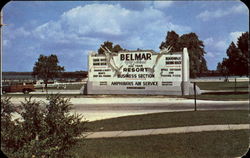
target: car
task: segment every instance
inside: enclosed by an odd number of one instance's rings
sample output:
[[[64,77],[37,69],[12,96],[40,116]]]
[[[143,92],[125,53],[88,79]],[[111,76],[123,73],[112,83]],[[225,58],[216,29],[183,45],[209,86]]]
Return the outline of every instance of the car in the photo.
[[[2,87],[2,94],[4,94],[10,92],[24,92],[22,93],[27,94],[33,91],[35,91],[34,85],[32,84],[24,84],[26,83],[20,84],[17,83],[13,84],[3,84]]]

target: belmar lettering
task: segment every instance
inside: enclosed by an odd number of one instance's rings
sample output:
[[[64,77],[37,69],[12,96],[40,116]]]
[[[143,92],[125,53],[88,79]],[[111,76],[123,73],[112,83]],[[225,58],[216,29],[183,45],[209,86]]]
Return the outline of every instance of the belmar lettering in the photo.
[[[120,54],[120,60],[122,61],[126,60],[126,61],[141,60],[151,60],[151,53],[131,53],[129,54]]]

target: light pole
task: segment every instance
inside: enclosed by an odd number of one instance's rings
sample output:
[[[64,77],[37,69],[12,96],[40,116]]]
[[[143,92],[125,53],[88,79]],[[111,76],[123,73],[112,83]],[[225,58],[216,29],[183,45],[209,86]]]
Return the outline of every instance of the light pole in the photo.
[[[3,24],[3,8],[0,13],[0,82],[1,80],[0,87],[0,92],[2,96],[2,61],[3,47],[3,38],[2,37],[3,33],[2,35],[3,26],[6,24]]]
[[[0,31],[0,73],[1,71],[0,75],[0,79],[1,83],[0,88],[1,91],[0,92],[2,96],[2,49],[3,51],[2,46],[3,42],[2,41],[2,30],[3,22],[3,18],[2,9],[1,11],[0,15],[1,13],[0,18],[0,28],[1,26]]]

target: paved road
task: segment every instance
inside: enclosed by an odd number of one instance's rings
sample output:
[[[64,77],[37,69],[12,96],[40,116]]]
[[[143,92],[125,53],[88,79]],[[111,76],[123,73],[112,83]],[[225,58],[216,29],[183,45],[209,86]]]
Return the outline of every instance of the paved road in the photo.
[[[194,111],[194,101],[191,99],[176,98],[156,97],[139,97],[141,98],[135,97],[104,97],[92,98],[72,98],[71,103],[73,104],[73,108],[72,112],[76,112],[84,115],[85,119],[91,121],[110,118],[125,116],[143,114],[163,112],[189,111]],[[249,101],[217,101],[201,100],[197,100],[197,110],[249,110]],[[13,98],[12,101],[13,103],[17,104],[24,100],[24,98]],[[33,98],[39,100],[46,101],[46,98]]]

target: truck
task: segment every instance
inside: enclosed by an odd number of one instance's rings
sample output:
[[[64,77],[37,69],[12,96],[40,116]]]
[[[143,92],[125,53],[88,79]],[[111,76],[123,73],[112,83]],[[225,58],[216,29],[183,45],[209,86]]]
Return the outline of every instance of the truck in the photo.
[[[2,94],[4,94],[10,92],[24,92],[22,93],[27,94],[33,91],[35,91],[35,88],[33,84],[24,84],[26,83],[20,84],[17,83],[13,84],[9,84],[3,83],[2,88]]]

